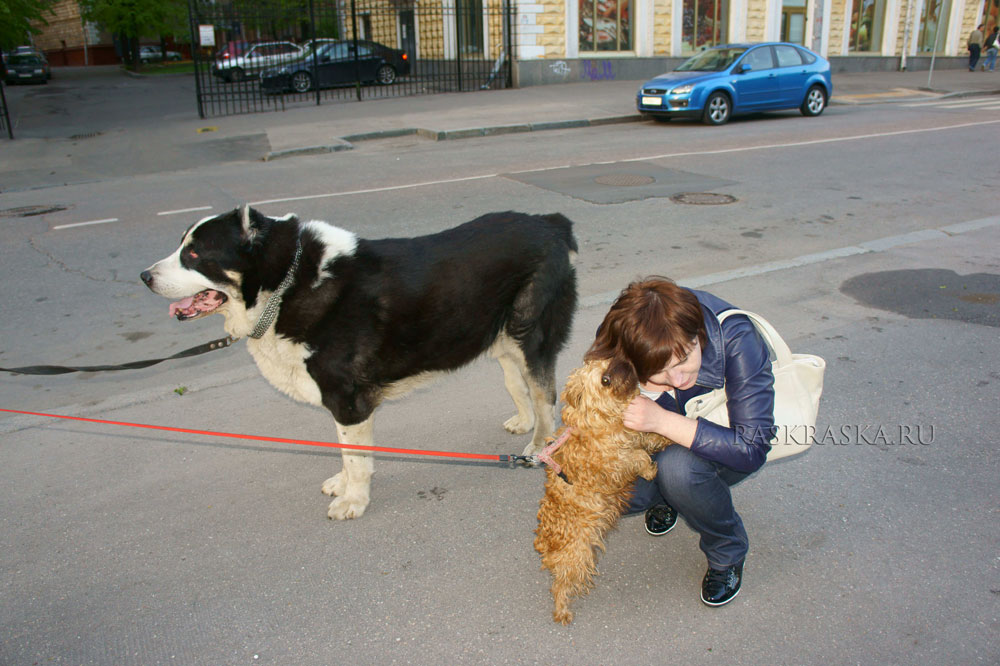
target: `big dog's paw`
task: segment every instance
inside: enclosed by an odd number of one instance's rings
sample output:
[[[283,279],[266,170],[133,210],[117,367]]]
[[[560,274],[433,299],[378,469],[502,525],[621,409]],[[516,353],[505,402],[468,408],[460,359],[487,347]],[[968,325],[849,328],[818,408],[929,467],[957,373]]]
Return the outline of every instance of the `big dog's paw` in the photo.
[[[363,515],[368,505],[368,501],[362,501],[356,498],[352,500],[350,497],[338,497],[329,505],[328,514],[329,518],[337,520],[343,520],[359,518]]]
[[[342,496],[344,493],[346,485],[346,476],[342,471],[334,476],[326,480],[323,484],[321,488],[322,493],[332,496]]]
[[[534,418],[530,415],[526,416],[518,413],[504,422],[503,426],[510,433],[519,435],[529,432],[534,426]]]

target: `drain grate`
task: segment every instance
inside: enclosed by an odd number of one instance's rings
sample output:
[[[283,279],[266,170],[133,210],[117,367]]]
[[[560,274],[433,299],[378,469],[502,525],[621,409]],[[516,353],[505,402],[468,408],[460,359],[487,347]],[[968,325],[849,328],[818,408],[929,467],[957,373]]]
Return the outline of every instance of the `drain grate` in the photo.
[[[607,174],[595,177],[593,181],[598,184],[616,187],[635,187],[649,185],[655,183],[655,178],[643,175],[621,173],[623,174]]]
[[[45,206],[37,205],[35,206],[28,206],[4,209],[0,209],[0,217],[29,217],[42,215],[67,210],[67,206],[55,205]]]
[[[92,131],[94,132],[89,132],[72,135],[68,138],[71,140],[77,140],[96,137],[101,135],[103,133],[99,131]]]
[[[680,193],[669,197],[673,202],[681,204],[698,205],[721,205],[734,203],[738,200],[730,195],[704,192],[700,193]]]

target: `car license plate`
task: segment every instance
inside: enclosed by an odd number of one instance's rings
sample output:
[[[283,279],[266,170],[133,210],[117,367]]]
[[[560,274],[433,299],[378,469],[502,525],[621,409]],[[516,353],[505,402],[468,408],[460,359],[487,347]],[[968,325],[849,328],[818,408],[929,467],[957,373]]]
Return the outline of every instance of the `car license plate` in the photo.
[[[34,75],[30,73],[21,73],[19,76],[22,78],[30,78]]]
[[[662,99],[658,97],[648,96],[642,96],[642,104],[645,106],[662,106]]]

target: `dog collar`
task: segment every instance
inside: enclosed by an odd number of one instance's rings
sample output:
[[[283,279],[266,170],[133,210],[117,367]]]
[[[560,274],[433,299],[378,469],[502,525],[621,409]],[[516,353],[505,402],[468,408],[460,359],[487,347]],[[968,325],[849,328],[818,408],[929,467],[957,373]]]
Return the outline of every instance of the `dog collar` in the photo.
[[[297,237],[296,246],[296,251],[291,265],[285,277],[268,299],[265,308],[249,336],[253,339],[260,339],[274,322],[277,316],[284,294],[291,285],[298,267],[302,251],[301,241]]]

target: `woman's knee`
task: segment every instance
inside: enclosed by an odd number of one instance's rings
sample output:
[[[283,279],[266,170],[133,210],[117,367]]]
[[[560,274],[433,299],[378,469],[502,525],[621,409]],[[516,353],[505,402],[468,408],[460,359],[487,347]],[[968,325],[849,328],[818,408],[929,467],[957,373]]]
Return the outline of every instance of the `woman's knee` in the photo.
[[[686,448],[679,445],[670,445],[656,455],[656,460],[658,468],[657,480],[664,495],[688,495],[700,484],[716,479],[718,475],[717,470],[713,463],[698,456]]]

